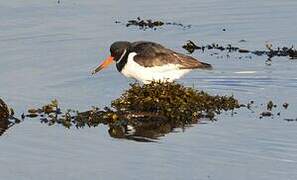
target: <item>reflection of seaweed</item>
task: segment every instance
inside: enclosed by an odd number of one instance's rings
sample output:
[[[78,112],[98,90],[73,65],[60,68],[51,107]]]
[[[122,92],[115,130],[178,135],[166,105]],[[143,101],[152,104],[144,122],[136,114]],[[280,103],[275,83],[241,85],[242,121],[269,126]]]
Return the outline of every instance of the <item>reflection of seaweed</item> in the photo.
[[[132,84],[130,89],[125,92],[121,97],[113,101],[110,108],[106,107],[102,110],[95,108],[85,112],[81,112],[69,110],[62,114],[57,105],[58,103],[53,104],[53,102],[39,109],[33,109],[29,110],[28,117],[34,117],[39,116],[41,121],[50,125],[58,123],[68,128],[72,126],[79,128],[87,126],[94,127],[100,124],[107,124],[109,127],[109,134],[113,137],[130,139],[140,141],[150,141],[166,134],[177,128],[183,128],[199,121],[200,118],[214,119],[215,115],[225,111],[232,110],[240,107],[238,101],[232,97],[220,96],[212,96],[204,92],[185,87],[176,83],[169,83],[152,82],[152,83],[143,85],[137,84]],[[46,112],[44,107],[52,107],[50,111]]]
[[[222,46],[218,44],[215,43],[203,46],[199,46],[194,43],[193,41],[189,40],[186,44],[182,46],[185,49],[190,53],[192,53],[196,50],[202,50],[203,53],[206,50],[211,50],[213,49],[222,51],[233,52],[246,53],[250,53],[255,55],[260,56],[266,55],[268,58],[267,63],[271,62],[271,58],[275,57],[276,56],[280,57],[281,56],[287,56],[291,58],[292,59],[297,59],[297,50],[293,48],[293,45],[291,48],[285,47],[274,49],[272,49],[272,45],[270,44],[266,44],[266,46],[268,50],[264,51],[265,50],[260,50],[252,51],[233,46],[230,44],[229,44],[226,46]]]
[[[20,122],[20,120],[14,117],[13,118],[14,113],[13,109],[9,108],[4,101],[0,98],[0,136],[3,135],[4,132],[15,124]]]

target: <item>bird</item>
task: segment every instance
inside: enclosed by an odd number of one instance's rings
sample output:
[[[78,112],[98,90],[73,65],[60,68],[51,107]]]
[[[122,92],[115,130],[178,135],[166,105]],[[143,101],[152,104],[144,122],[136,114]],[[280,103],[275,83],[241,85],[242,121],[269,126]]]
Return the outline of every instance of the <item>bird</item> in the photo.
[[[176,52],[165,47],[158,43],[146,41],[138,41],[134,42],[122,41],[115,41],[110,47],[110,56],[105,60],[96,68],[92,70],[92,74],[95,74],[103,69],[107,67],[113,62],[115,62],[117,70],[122,73],[125,77],[133,78],[145,84],[147,84],[153,81],[159,81],[164,82],[166,81],[171,82],[181,77],[185,74],[189,72],[194,69],[212,69],[212,67],[209,63],[202,62],[190,56],[180,53]]]

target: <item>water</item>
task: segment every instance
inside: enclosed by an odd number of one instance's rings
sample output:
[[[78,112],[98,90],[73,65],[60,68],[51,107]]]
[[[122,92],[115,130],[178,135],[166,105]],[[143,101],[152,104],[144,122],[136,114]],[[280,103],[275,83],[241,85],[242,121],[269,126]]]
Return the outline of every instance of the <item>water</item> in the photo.
[[[149,40],[159,42],[172,49],[186,53],[181,47],[186,40],[191,39],[203,44],[215,42],[223,44],[229,43],[250,49],[265,49],[264,42],[269,41],[275,46],[289,46],[297,44],[296,34],[297,30],[296,16],[297,2],[293,0],[276,1],[272,0],[245,1],[241,0],[222,0],[148,1],[123,1],[113,0],[106,2],[91,0],[78,1],[62,0],[59,5],[55,0],[0,1],[0,94],[5,101],[16,109],[18,115],[30,107],[40,106],[56,97],[64,108],[87,109],[94,105],[103,106],[109,104],[112,99],[117,98],[132,81],[119,74],[113,66],[94,77],[90,76],[90,70],[99,64],[109,53],[109,45],[116,40]],[[212,94],[232,94],[243,102],[254,100],[259,104],[272,100],[279,104],[289,102],[289,109],[278,118],[258,119],[258,113],[240,112],[233,117],[224,114],[218,117],[219,121],[212,123],[196,125],[182,133],[171,133],[162,138],[156,143],[141,143],[132,141],[113,139],[108,135],[106,127],[65,130],[62,126],[49,127],[36,121],[26,121],[8,130],[1,138],[0,169],[1,179],[17,180],[24,179],[170,179],[291,179],[297,179],[296,165],[297,165],[296,123],[283,121],[282,118],[296,118],[297,101],[296,97],[297,77],[296,72],[297,62],[286,58],[273,58],[271,67],[265,64],[266,57],[254,57],[250,59],[239,59],[240,54],[231,54],[231,58],[220,58],[196,51],[192,55],[214,65],[214,71],[193,71],[178,82],[189,86],[193,85]],[[168,26],[156,31],[151,30],[141,31],[136,28],[127,28],[120,24],[114,24],[115,19],[123,22],[138,17],[149,18],[191,24],[192,28],[184,30],[173,26]],[[239,43],[242,38],[248,42]]]

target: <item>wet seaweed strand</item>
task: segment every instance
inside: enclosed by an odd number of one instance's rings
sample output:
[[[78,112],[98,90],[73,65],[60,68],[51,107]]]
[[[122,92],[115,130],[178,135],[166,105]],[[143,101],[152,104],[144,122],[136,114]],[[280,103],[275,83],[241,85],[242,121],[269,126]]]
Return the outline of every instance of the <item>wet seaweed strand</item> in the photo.
[[[165,22],[158,20],[154,21],[150,19],[142,19],[139,17],[135,18],[137,19],[132,19],[127,21],[129,22],[125,23],[126,28],[127,27],[134,26],[139,27],[140,30],[144,30],[149,29],[158,30],[156,29],[165,25],[174,26],[183,27],[181,28],[186,29],[191,28],[191,25],[183,25],[182,23],[170,22]],[[114,22],[118,24],[122,22],[119,21],[116,21]]]
[[[259,56],[261,56],[266,55],[270,60],[272,57],[279,56],[287,56],[291,58],[292,59],[297,59],[297,51],[293,46],[289,48],[287,47],[281,47],[283,48],[278,47],[277,49],[272,49],[272,45],[270,44],[266,44],[266,46],[268,50],[257,50],[253,51],[237,47],[233,46],[230,44],[226,45],[228,46],[223,46],[215,43],[204,46],[200,46],[196,45],[193,41],[189,40],[190,41],[187,41],[185,45],[181,46],[185,49],[190,53],[192,53],[196,50],[200,50],[203,52],[206,50],[211,50],[213,49],[223,51],[231,52],[246,53],[250,53]]]

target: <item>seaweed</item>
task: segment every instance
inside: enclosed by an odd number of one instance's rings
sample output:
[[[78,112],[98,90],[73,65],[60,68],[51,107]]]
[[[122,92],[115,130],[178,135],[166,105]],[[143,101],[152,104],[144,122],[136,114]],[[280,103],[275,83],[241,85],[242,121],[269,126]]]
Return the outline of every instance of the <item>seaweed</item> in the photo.
[[[192,88],[186,87],[176,83],[171,83],[167,82],[163,83],[159,82],[152,82],[152,83],[143,85],[137,84],[132,84],[130,89],[124,93],[121,97],[117,99],[112,102],[112,106],[116,111],[121,112],[129,111],[130,112],[145,112],[156,113],[167,118],[176,123],[181,123],[186,124],[188,120],[195,119],[202,117],[206,117],[212,119],[214,118],[214,114],[219,114],[223,110],[232,110],[239,107],[239,103],[236,99],[232,97],[222,96],[212,96],[203,91],[199,91]]]
[[[184,130],[194,124],[205,123],[205,121],[216,121],[216,116],[226,111],[231,111],[231,115],[238,114],[234,110],[243,107],[254,113],[259,106],[252,100],[245,104],[241,104],[232,96],[225,96],[211,95],[203,91],[200,91],[191,87],[186,87],[175,82],[152,82],[149,84],[140,84],[138,83],[130,84],[130,88],[123,93],[120,97],[112,101],[110,107],[99,108],[94,106],[89,110],[81,112],[77,110],[69,109],[62,111],[59,106],[59,102],[55,99],[39,108],[31,108],[27,110],[27,113],[22,115],[22,118],[39,119],[41,123],[46,124],[50,126],[58,124],[68,128],[75,127],[73,128],[95,127],[102,125],[108,126],[108,132],[111,137],[116,138],[122,138],[130,140],[145,142],[154,142],[162,136],[179,129]],[[8,128],[21,121],[14,117],[14,113],[12,109],[7,106],[4,101],[0,99],[0,135],[2,135]],[[289,104],[286,102],[281,105],[276,104],[271,100],[260,105],[264,110],[256,113],[260,119],[267,118],[281,117],[281,113],[280,108],[287,109]],[[296,119],[284,117],[283,120],[290,122],[296,122]]]
[[[192,88],[184,86],[174,82],[151,82],[153,83],[143,85],[138,83],[130,84],[131,88],[127,90],[118,98],[112,101],[110,107],[106,107],[102,109],[95,107],[88,111],[82,112],[70,109],[63,113],[59,108],[57,100],[55,100],[41,108],[33,109],[28,109],[27,117],[39,117],[41,122],[49,125],[60,124],[67,128],[74,127],[78,128],[89,127],[95,127],[102,123],[109,126],[109,133],[111,137],[122,138],[139,141],[151,141],[172,131],[177,128],[185,128],[197,123],[202,119],[215,120],[215,116],[219,114],[223,111],[233,110],[240,107],[238,100],[231,96],[212,96],[205,92],[196,90]]]
[[[278,119],[282,119],[286,121],[291,122],[291,121],[289,120],[293,118],[288,118],[286,117],[280,118],[282,113],[282,116],[286,116],[286,114],[284,111],[283,113],[281,108],[282,108],[286,110],[288,110],[287,109],[289,105],[287,102],[283,103],[282,105],[278,105],[271,100],[269,100],[266,104],[264,103],[260,104],[260,107],[264,108],[263,110],[259,112],[259,119],[261,119],[265,117],[271,117],[269,118],[274,119],[277,115],[278,117]],[[253,112],[255,112],[255,108],[259,107],[258,105],[252,106],[254,103],[254,102],[252,103],[248,103],[246,107]],[[296,120],[291,120],[294,121]]]
[[[10,109],[7,104],[0,98],[0,136],[4,134],[5,131],[14,125],[20,122],[20,120],[14,117],[14,111],[11,107]]]
[[[191,27],[191,25],[183,25],[182,23],[170,22],[164,22],[160,20],[154,20],[156,21],[149,19],[142,19],[139,17],[135,18],[137,19],[132,19],[127,21],[125,24],[126,27],[134,26],[139,27],[140,30],[145,30],[150,29],[157,30],[157,28],[159,28],[165,25],[171,26],[175,26],[182,27],[184,29],[192,28]],[[120,24],[122,22],[117,20],[118,21],[115,21],[116,24]]]
[[[286,109],[287,109],[289,105],[286,101],[285,104],[284,102],[282,106]]]
[[[203,53],[206,50],[215,50],[226,51],[229,53],[233,52],[244,53],[249,53],[258,56],[264,56],[264,55],[268,57],[267,61],[271,61],[271,58],[276,57],[274,56],[281,57],[288,57],[291,59],[297,59],[297,51],[293,46],[289,48],[290,47],[278,47],[275,49],[273,49],[271,44],[268,43],[264,46],[266,46],[267,50],[254,50],[254,51],[237,47],[230,44],[226,45],[228,46],[223,46],[216,43],[209,44],[200,46],[196,44],[192,41],[188,40],[182,47],[186,50],[191,54],[192,53],[196,50],[202,50]]]
[[[11,110],[4,101],[0,98],[0,120],[3,121],[8,119],[13,112],[11,112]]]

